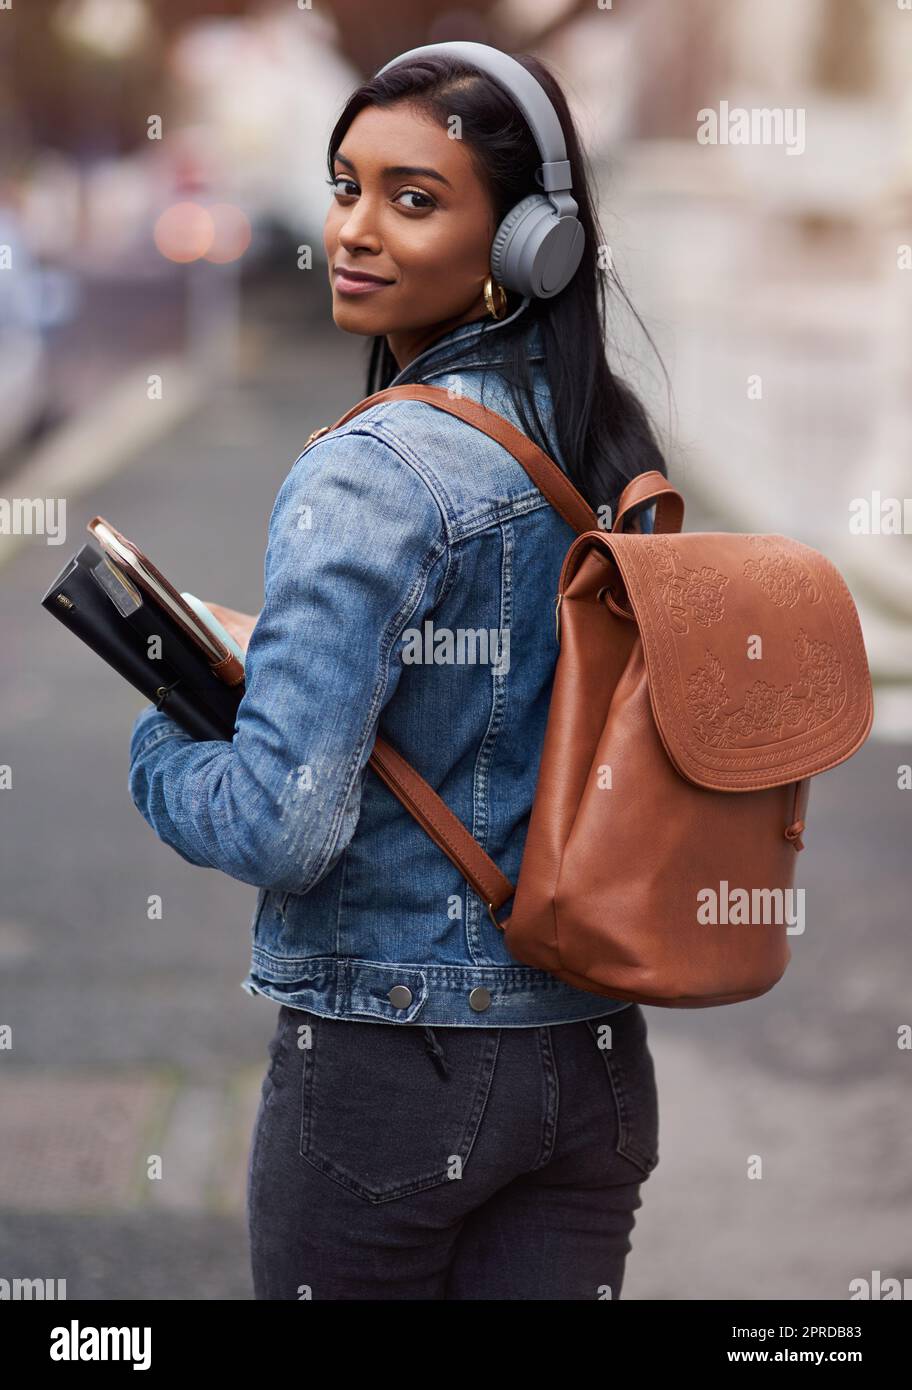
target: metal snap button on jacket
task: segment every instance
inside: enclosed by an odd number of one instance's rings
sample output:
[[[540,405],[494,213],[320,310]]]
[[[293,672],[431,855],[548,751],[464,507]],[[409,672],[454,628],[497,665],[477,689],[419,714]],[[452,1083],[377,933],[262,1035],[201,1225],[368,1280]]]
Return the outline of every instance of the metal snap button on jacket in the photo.
[[[476,987],[469,993],[469,1003],[471,1008],[476,1011],[483,1011],[489,1007],[491,1003],[491,996],[489,991],[483,987]]]
[[[412,1001],[412,993],[410,989],[403,985],[396,985],[388,993],[388,999],[396,1008],[406,1008]]]

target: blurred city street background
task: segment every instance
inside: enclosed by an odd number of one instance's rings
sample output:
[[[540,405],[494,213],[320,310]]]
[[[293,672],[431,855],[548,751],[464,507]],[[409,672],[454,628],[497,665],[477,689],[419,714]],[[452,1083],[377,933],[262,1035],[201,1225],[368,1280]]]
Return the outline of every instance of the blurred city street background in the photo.
[[[644,1187],[623,1294],[631,1299],[847,1299],[850,1279],[912,1275],[912,1054],[897,1047],[898,1030],[911,1024],[910,791],[900,787],[912,754],[912,534],[855,534],[848,526],[852,499],[912,494],[912,11],[876,0],[651,0],[445,5],[334,0],[310,8],[235,0],[19,0],[0,14],[0,498],[66,497],[65,541],[0,532],[0,762],[12,784],[0,787],[0,1028],[11,1032],[0,1048],[0,1278],[65,1278],[70,1299],[251,1299],[243,1194],[249,1140],[275,1007],[242,991],[255,889],[184,862],[151,833],[127,794],[129,729],[144,701],[40,609],[40,598],[100,513],[138,542],[179,587],[247,612],[260,609],[267,523],[278,488],[312,430],[334,420],[364,394],[365,344],[335,329],[322,246],[326,138],[351,87],[396,53],[423,42],[462,37],[538,54],[565,83],[596,175],[611,256],[671,375],[671,400],[651,347],[618,302],[610,348],[650,407],[694,528],[783,532],[824,550],[843,572],[858,604],[876,686],[874,736],[851,762],[815,780],[797,882],[806,889],[807,923],[784,979],[765,997],[727,1009],[646,1011],[660,1092],[660,1164]],[[697,112],[733,106],[807,109],[806,150],[699,143]],[[748,1157],[763,1155],[763,1181],[747,1180]],[[152,893],[163,895],[162,920],[145,916]],[[148,1180],[147,1157],[158,1154],[164,1177]]]

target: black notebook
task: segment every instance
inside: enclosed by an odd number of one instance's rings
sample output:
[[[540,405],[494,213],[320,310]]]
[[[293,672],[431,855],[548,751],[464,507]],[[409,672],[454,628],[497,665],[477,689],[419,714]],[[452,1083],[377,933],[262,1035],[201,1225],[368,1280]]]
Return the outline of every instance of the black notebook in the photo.
[[[69,561],[42,598],[41,604],[128,682],[196,739],[232,739],[237,710],[244,691],[243,652],[212,614],[192,595],[179,593],[137,547],[101,517],[95,517],[87,528],[93,536]]]

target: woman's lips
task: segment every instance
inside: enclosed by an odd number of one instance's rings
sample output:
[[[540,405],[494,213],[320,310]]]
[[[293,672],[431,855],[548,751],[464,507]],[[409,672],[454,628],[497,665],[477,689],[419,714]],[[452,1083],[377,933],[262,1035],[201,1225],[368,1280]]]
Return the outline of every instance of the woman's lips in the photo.
[[[358,295],[388,288],[392,282],[359,279],[348,275],[343,269],[337,269],[334,273],[334,287],[342,294]]]

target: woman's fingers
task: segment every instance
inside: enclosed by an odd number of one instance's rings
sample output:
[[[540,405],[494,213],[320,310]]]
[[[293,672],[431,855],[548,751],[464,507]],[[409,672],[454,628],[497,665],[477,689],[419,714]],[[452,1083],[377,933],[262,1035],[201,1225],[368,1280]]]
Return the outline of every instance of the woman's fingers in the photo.
[[[238,643],[244,651],[246,651],[252,631],[258,619],[258,615],[253,615],[229,608],[214,602],[202,600],[221,624]]]

